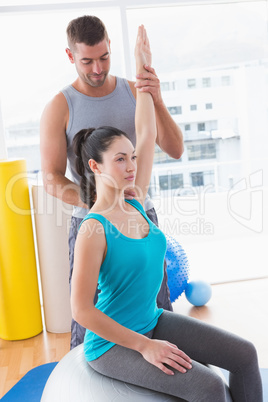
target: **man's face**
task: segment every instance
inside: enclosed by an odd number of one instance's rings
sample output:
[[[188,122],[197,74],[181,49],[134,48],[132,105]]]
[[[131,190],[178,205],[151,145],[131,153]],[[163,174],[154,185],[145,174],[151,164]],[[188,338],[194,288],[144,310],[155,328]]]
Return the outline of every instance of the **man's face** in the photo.
[[[68,53],[70,61],[75,64],[77,72],[82,81],[93,87],[101,87],[104,83],[110,69],[110,44],[105,38],[103,41],[93,46],[90,46],[83,43],[76,43],[74,53],[71,53],[72,59]]]

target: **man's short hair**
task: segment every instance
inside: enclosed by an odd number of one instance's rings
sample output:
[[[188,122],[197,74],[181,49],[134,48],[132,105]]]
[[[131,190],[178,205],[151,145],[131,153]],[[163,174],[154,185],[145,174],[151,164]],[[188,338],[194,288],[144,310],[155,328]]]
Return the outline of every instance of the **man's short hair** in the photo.
[[[99,43],[105,39],[108,41],[109,40],[105,25],[103,23],[98,17],[94,16],[90,16],[86,15],[86,16],[79,17],[69,22],[67,29],[67,38],[69,47],[73,52],[75,49],[75,43],[85,43],[86,45],[93,46]]]

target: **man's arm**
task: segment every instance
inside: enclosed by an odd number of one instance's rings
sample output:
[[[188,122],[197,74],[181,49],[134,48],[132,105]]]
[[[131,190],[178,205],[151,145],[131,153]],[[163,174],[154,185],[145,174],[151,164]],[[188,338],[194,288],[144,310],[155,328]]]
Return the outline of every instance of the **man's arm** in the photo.
[[[66,133],[65,135],[69,115],[67,102],[63,94],[60,93],[54,97],[45,108],[41,118],[40,127],[40,141],[41,165],[43,177],[43,181],[46,192],[56,197],[69,204],[88,208],[80,199],[80,187],[65,177],[67,162],[67,146]]]
[[[147,72],[138,75],[139,80],[135,84],[131,82],[129,83],[132,91],[135,97],[135,87],[140,89],[144,92],[150,92],[153,98],[154,102],[156,116],[157,130],[157,137],[156,142],[162,150],[174,159],[179,159],[183,153],[184,149],[182,132],[169,113],[163,101],[160,88],[160,82],[153,68],[149,66],[145,66]]]

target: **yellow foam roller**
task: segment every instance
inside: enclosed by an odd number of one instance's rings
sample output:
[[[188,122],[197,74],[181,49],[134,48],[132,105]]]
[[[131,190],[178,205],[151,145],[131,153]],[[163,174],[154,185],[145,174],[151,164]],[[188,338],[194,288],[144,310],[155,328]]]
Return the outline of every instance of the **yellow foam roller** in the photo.
[[[18,340],[32,337],[42,332],[42,320],[39,293],[36,261],[31,214],[26,164],[25,160],[21,159],[19,160],[0,160],[0,338],[8,340]]]

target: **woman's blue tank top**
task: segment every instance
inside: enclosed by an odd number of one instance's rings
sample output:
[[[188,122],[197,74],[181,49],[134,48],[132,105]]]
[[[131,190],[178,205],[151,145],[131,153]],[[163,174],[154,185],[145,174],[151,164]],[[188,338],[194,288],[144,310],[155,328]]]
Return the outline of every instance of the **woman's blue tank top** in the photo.
[[[138,210],[148,222],[150,227],[147,237],[140,239],[136,239],[130,238],[124,235],[108,220],[100,214],[90,213],[83,219],[97,219],[104,227],[107,245],[107,253],[104,261],[101,266],[99,276],[98,285],[101,292],[95,307],[125,327],[141,334],[145,334],[155,327],[159,317],[164,310],[157,307],[156,299],[163,279],[163,270],[164,258],[166,250],[166,239],[163,233],[147,216],[142,206],[137,200],[125,200]],[[96,359],[115,345],[115,344],[100,337],[87,329],[84,340],[84,348],[86,360],[91,361]]]

